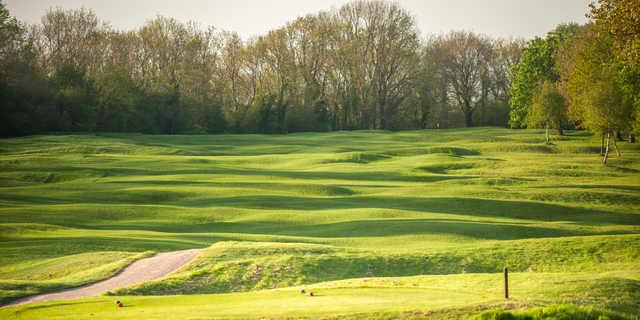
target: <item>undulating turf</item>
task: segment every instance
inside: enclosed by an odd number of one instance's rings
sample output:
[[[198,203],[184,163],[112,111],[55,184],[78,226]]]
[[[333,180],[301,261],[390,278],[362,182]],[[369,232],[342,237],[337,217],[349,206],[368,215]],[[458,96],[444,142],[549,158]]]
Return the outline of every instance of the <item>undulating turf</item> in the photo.
[[[118,318],[161,317],[169,312],[177,318],[254,317],[422,317],[426,315],[445,318],[470,316],[488,308],[522,309],[560,303],[606,309],[628,318],[640,314],[640,145],[619,142],[623,157],[613,157],[607,167],[600,164],[598,139],[576,131],[545,145],[542,131],[476,128],[403,132],[345,132],[280,135],[190,135],[86,134],[35,136],[0,140],[0,301],[5,302],[27,295],[81,285],[110,276],[134,259],[156,252],[192,248],[206,248],[192,263],[166,278],[110,293],[114,295],[188,295],[160,297],[126,297],[132,306],[114,312],[110,297],[3,309],[0,315],[23,318],[56,317]],[[514,297],[509,305],[502,305],[500,271],[506,265],[514,272]],[[302,286],[315,286],[324,293],[312,298],[293,294]]]

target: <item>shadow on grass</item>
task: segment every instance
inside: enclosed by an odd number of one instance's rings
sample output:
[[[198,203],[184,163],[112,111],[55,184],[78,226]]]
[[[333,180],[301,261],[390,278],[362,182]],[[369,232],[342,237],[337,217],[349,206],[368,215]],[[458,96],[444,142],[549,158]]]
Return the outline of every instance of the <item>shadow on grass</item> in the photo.
[[[408,220],[388,219],[342,222],[324,225],[280,222],[199,222],[188,216],[180,216],[151,219],[147,216],[130,216],[120,219],[110,214],[104,225],[96,224],[97,216],[88,213],[85,218],[80,212],[72,215],[54,214],[37,214],[39,223],[82,228],[149,230],[153,231],[186,233],[205,232],[217,232],[289,235],[307,235],[341,237],[439,233],[450,233],[492,239],[514,239],[501,233],[514,233],[516,238],[529,237],[544,237],[558,235],[580,235],[584,232],[521,226],[517,223],[558,222],[566,222],[586,226],[640,226],[640,215],[636,214],[580,208],[538,202],[446,197],[441,198],[340,196],[334,197],[304,197],[265,195],[263,196],[244,196],[209,198],[190,198],[180,199],[174,202],[169,199],[165,203],[180,206],[221,210],[225,208],[302,211],[300,214],[312,214],[325,210],[345,211],[346,215],[349,210],[376,209],[403,210],[433,214],[454,214],[464,216],[461,220],[471,217],[486,218],[519,219],[513,222],[496,221],[490,223],[416,219]],[[4,215],[6,222],[23,222],[31,218],[16,213],[16,216]],[[134,198],[124,200],[135,202]]]
[[[267,234],[281,236],[323,238],[345,238],[395,236],[410,235],[455,235],[473,238],[491,240],[513,240],[535,238],[597,235],[616,234],[626,234],[625,232],[615,231],[603,232],[568,230],[564,229],[503,223],[492,223],[420,219],[389,219],[385,220],[363,220],[322,224],[309,224],[305,225],[285,223],[244,223],[226,222],[192,225],[187,228],[180,225],[169,225],[154,227],[146,226],[142,227],[129,225],[124,225],[108,227],[108,229],[131,229],[138,228],[169,232],[204,232],[258,234]],[[224,240],[233,240],[231,237]]]
[[[200,198],[182,201],[182,205],[198,207],[213,207],[217,206],[256,209],[271,209],[311,211],[316,210],[341,210],[371,208],[389,209],[436,213],[455,214],[478,217],[492,217],[553,222],[566,221],[584,225],[640,225],[640,215],[599,210],[572,207],[553,204],[524,201],[496,200],[473,198],[444,197],[440,198],[394,197],[334,197],[328,198],[310,197],[278,196],[267,195],[263,196],[244,196],[217,198]]]
[[[75,236],[71,237],[67,237],[59,236],[22,239],[3,239],[0,243],[0,249],[3,253],[2,257],[0,261],[6,262],[15,259],[19,260],[25,256],[25,252],[29,252],[29,256],[37,256],[41,258],[62,256],[94,251],[108,251],[141,252],[149,250],[158,251],[173,251],[198,247],[207,247],[210,243],[222,240],[230,240],[227,238],[222,238],[210,237],[201,241],[181,239],[151,238],[126,238],[124,234],[122,238],[112,237],[107,236],[103,237],[79,237]]]
[[[565,189],[569,188],[584,189],[607,189],[620,190],[630,192],[640,191],[640,186],[624,185],[611,185],[593,184],[589,185],[585,184],[574,184],[572,185],[561,185],[541,186],[537,186],[534,188],[545,189]]]
[[[152,176],[181,175],[223,175],[227,176],[231,175],[246,176],[265,176],[296,179],[329,180],[368,181],[425,182],[434,182],[453,179],[468,179],[475,178],[475,176],[428,175],[407,175],[395,172],[366,171],[346,172],[320,171],[263,170],[255,169],[238,169],[222,167],[214,167],[198,169],[188,168],[177,170],[168,170],[165,168],[151,169],[153,168],[141,169],[136,169],[119,167],[91,168],[80,166],[60,166],[46,167],[40,166],[36,168],[12,168],[12,172],[63,172],[82,173],[89,174],[100,177],[114,177],[121,176],[129,178],[135,176],[141,176],[145,177]],[[122,181],[122,183],[129,183],[129,181]],[[140,163],[142,167],[146,163]]]

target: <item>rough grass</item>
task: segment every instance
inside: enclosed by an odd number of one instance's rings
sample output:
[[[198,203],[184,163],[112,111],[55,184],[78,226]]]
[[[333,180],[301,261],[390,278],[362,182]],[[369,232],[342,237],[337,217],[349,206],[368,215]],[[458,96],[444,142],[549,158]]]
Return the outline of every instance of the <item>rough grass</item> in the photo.
[[[638,281],[640,234],[640,146],[621,142],[622,158],[613,157],[607,167],[599,164],[598,139],[576,131],[547,145],[541,131],[476,128],[406,132],[347,132],[264,135],[171,136],[122,134],[33,136],[0,140],[0,303],[31,294],[82,285],[111,275],[142,254],[198,247],[207,248],[194,262],[167,278],[111,293],[116,294],[206,294],[175,297],[185,311],[176,311],[176,318],[248,317],[247,301],[272,301],[260,306],[270,310],[266,317],[284,317],[290,310],[294,317],[383,318],[440,317],[444,319],[471,316],[496,304],[501,284],[473,276],[499,272],[505,265],[525,279],[551,278],[544,288],[531,281],[523,281],[516,309],[555,303],[573,303],[580,307],[596,306],[626,315],[640,314]],[[11,308],[25,317],[64,317],[67,311],[81,318],[85,311],[109,318],[105,297],[79,304],[53,303],[50,308]],[[320,286],[337,280],[356,281],[343,293],[327,293],[326,302],[310,308],[307,298],[297,305],[287,292],[267,289],[316,284]],[[130,297],[139,306],[117,314],[132,318],[154,314],[163,317],[162,297]],[[370,288],[358,280],[408,276],[402,287]],[[418,275],[441,277],[429,288],[413,291],[424,279]],[[368,311],[380,298],[388,303]],[[197,311],[187,307],[195,304],[204,311]],[[207,305],[220,298],[222,305]]]
[[[621,236],[576,237],[555,239],[514,241],[506,248],[500,243],[470,248],[458,248],[423,254],[416,253],[395,254],[391,253],[377,254],[368,251],[339,249],[332,246],[254,242],[219,242],[199,255],[197,259],[180,271],[162,280],[149,282],[133,287],[119,290],[111,294],[129,295],[133,294],[155,295],[168,294],[216,293],[243,291],[300,285],[333,280],[366,277],[384,277],[402,275],[483,273],[500,272],[506,264],[514,272],[561,272],[623,270],[631,270],[637,267],[637,262],[640,257],[640,236]]]
[[[621,320],[630,319],[632,318],[609,311],[590,308],[581,308],[569,305],[556,305],[543,308],[537,308],[524,312],[498,311],[493,311],[485,312],[475,317],[474,320],[544,320],[567,319],[598,320]]]

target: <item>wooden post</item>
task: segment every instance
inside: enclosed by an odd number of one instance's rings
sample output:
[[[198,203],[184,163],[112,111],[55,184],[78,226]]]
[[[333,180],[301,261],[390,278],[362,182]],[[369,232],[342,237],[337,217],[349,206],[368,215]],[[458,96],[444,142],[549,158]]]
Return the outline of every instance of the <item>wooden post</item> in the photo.
[[[508,277],[508,268],[506,267],[505,266],[503,270],[504,276],[504,289],[505,299],[509,299],[509,294]]]

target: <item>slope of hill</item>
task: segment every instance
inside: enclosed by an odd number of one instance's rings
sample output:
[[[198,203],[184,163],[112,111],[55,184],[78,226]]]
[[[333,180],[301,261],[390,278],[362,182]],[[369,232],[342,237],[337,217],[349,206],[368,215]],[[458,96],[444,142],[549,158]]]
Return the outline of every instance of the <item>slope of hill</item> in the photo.
[[[154,252],[206,248],[193,262],[166,278],[109,293],[115,295],[182,295],[163,297],[126,297],[133,305],[112,316],[136,318],[143,312],[149,320],[172,311],[176,318],[239,317],[347,317],[418,317],[425,314],[462,317],[489,308],[526,308],[561,303],[608,309],[630,317],[640,312],[640,145],[620,143],[622,158],[611,158],[609,166],[600,165],[596,138],[574,131],[547,145],[541,131],[475,128],[470,129],[388,132],[368,131],[274,135],[155,136],[132,134],[64,135],[35,136],[0,140],[0,299],[3,303],[28,295],[88,284],[115,274],[130,262]],[[38,318],[98,314],[105,319],[111,317],[113,298],[103,297],[80,303],[53,302],[46,307],[32,306],[2,308],[0,315]],[[513,272],[514,299],[506,306],[501,301],[500,270],[507,265]],[[320,292],[314,301],[296,293],[303,286]]]

